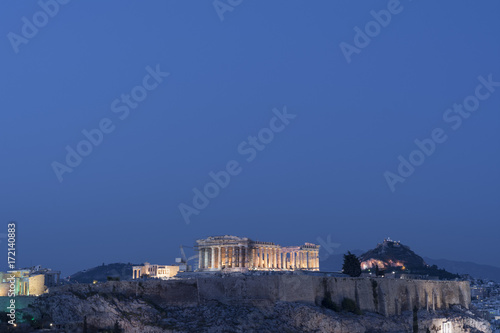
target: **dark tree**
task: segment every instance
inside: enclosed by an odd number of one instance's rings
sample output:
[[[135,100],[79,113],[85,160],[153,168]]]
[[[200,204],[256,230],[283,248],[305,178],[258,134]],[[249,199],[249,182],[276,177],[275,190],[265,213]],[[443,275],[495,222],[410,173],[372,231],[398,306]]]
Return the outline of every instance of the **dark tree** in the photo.
[[[380,271],[378,265],[375,265],[375,276],[379,276],[380,275]]]
[[[85,315],[84,319],[83,328],[83,333],[88,333],[87,322],[87,318]]]
[[[122,331],[118,322],[119,321],[115,321],[114,328],[113,332],[116,333],[121,333],[121,331]]]
[[[418,310],[416,306],[413,309],[413,331],[414,333],[418,333],[419,330],[418,325]]]
[[[356,255],[353,254],[348,251],[348,254],[344,254],[344,261],[342,269],[343,269],[343,273],[348,275],[352,277],[359,277],[361,274],[361,265],[359,260]]]

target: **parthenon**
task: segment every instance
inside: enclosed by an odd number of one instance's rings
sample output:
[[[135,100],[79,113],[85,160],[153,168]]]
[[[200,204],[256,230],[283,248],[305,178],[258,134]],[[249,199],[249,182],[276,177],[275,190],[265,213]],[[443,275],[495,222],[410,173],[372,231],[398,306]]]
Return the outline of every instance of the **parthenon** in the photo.
[[[285,247],[269,242],[254,241],[248,238],[242,238],[235,236],[224,235],[226,236],[213,236],[205,239],[197,240],[197,248],[199,259],[198,271],[217,271],[242,272],[259,270],[272,271],[285,271],[300,270],[319,271],[319,245],[309,243],[299,246],[291,246]]]

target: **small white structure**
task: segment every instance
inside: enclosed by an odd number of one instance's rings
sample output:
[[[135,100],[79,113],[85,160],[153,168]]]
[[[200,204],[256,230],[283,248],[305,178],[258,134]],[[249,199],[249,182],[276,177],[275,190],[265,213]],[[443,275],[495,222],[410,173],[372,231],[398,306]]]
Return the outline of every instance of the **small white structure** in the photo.
[[[452,330],[452,323],[450,322],[443,322],[442,327],[442,332],[445,333],[453,333]]]
[[[145,276],[152,278],[167,279],[173,277],[177,274],[179,270],[179,266],[159,265],[151,264],[146,262],[141,266],[133,266],[133,274],[132,279],[138,279]]]

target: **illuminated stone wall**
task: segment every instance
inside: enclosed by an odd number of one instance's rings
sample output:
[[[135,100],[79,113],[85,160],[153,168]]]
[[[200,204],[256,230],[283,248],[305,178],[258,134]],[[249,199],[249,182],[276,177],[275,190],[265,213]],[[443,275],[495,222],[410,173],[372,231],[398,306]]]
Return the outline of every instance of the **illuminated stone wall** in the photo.
[[[0,297],[4,297],[8,296],[9,284],[7,283],[0,283]]]
[[[45,282],[45,276],[42,274],[37,274],[39,275],[34,275],[29,277],[29,295],[32,296],[38,296],[44,293],[46,289]]]

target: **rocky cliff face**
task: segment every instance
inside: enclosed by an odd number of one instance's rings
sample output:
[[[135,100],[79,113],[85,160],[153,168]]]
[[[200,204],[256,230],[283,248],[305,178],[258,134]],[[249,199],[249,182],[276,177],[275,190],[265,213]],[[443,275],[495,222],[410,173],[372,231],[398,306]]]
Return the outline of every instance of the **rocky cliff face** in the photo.
[[[261,280],[260,290],[265,302],[257,302],[257,297],[248,298],[244,280],[231,277],[220,285],[221,278],[212,281],[210,293],[206,289],[211,280],[206,278],[203,282],[195,281],[174,281],[111,282],[95,285],[74,285],[55,288],[48,294],[41,296],[28,308],[23,310],[25,318],[34,317],[36,322],[50,322],[65,332],[82,332],[85,316],[90,333],[95,329],[112,329],[116,322],[126,332],[142,332],[300,332],[412,332],[414,315],[412,311],[401,311],[398,315],[386,316],[365,310],[361,316],[344,311],[336,312],[318,304],[296,300],[275,300],[267,295],[270,290],[276,288],[265,279]],[[443,332],[444,323],[453,328],[453,332],[491,332],[488,323],[479,319],[463,306],[456,305],[451,307],[427,311],[423,309],[417,312],[419,332]],[[217,292],[227,298],[216,299]],[[297,280],[299,284],[312,280]],[[212,293],[210,298],[202,294]],[[260,279],[251,279],[253,284]],[[336,298],[332,294],[331,301]]]

